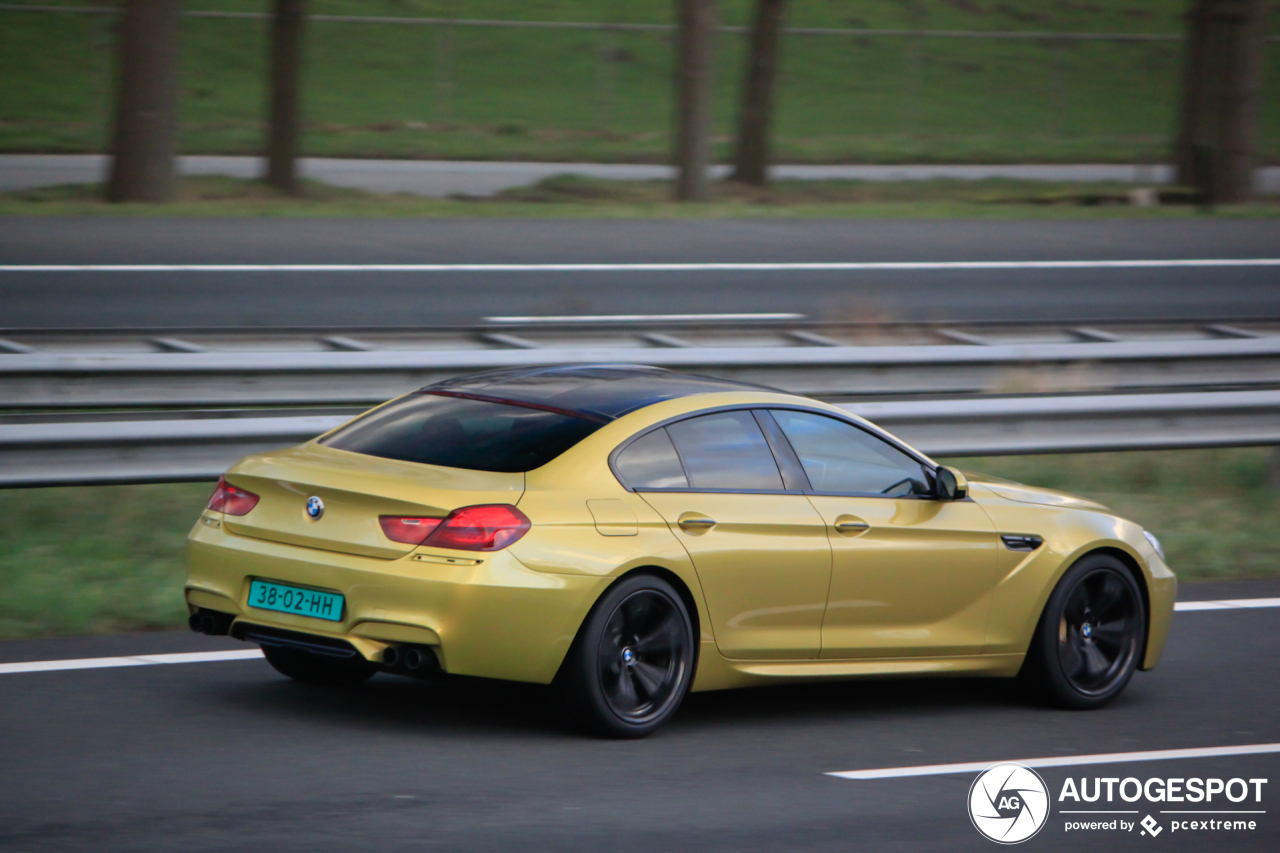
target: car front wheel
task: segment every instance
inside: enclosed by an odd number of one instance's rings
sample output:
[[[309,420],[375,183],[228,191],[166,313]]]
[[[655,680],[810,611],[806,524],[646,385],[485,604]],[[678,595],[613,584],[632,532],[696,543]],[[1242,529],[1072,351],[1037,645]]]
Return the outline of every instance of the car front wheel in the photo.
[[[674,714],[689,689],[694,670],[694,641],[690,617],[680,596],[670,584],[655,576],[629,577],[606,592],[591,611],[565,661],[558,680],[573,713],[587,727],[606,736],[635,739],[652,733]]]
[[[1050,597],[1033,640],[1026,663],[1027,675],[1052,704],[1077,709],[1099,708],[1112,700],[1124,689],[1138,666],[1147,622],[1141,593],[1130,571],[1118,559],[1101,553],[1083,558],[1064,575]]]

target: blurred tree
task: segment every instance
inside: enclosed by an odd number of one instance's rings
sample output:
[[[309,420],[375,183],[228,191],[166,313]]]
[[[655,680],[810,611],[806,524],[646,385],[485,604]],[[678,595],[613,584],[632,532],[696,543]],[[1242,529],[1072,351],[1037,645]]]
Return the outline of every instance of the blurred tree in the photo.
[[[678,27],[677,109],[675,143],[675,160],[677,168],[676,196],[679,201],[702,201],[708,198],[708,169],[710,153],[711,102],[710,98],[714,40],[717,23],[716,0],[676,0]]]
[[[306,0],[275,0],[272,24],[269,135],[267,146],[267,183],[292,194],[297,191],[297,173],[296,166],[300,126],[301,76],[304,25],[306,13]]]
[[[746,72],[732,179],[760,187],[766,184],[769,149],[769,139],[778,56],[778,45],[785,18],[786,0],[757,0]]]
[[[1265,35],[1265,0],[1193,0],[1188,18],[1188,33],[1180,120],[1175,152],[1178,183],[1197,188],[1206,201],[1231,203],[1248,199],[1252,189],[1252,178],[1257,156],[1257,124]]]
[[[114,202],[166,202],[173,197],[177,112],[177,67],[181,33],[179,0],[126,0],[119,26],[118,51],[119,69],[111,171],[107,189],[107,200]]]

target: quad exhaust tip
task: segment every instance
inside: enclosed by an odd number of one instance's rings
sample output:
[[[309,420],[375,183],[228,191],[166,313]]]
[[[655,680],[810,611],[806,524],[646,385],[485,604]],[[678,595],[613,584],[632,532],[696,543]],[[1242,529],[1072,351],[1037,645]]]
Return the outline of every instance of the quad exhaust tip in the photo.
[[[381,654],[381,663],[385,668],[408,674],[417,675],[424,675],[440,669],[435,652],[431,648],[409,645],[391,646],[385,648]]]
[[[194,613],[189,616],[188,624],[192,631],[211,636],[221,636],[229,634],[230,627],[235,617],[230,614],[200,608]]]

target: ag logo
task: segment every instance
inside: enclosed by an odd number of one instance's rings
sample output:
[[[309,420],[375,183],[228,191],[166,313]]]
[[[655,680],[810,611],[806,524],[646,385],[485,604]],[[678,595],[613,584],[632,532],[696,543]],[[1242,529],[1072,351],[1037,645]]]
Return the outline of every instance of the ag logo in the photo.
[[[969,814],[976,829],[990,840],[1005,844],[1019,843],[1033,837],[1047,822],[1050,801],[1045,783],[1035,771],[1017,764],[999,764],[985,771],[974,781],[969,794]]]

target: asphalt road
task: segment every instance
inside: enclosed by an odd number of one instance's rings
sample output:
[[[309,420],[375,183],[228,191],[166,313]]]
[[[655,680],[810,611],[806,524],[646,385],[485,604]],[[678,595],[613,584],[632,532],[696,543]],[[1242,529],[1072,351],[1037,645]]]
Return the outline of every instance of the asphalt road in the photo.
[[[1280,609],[1178,613],[1165,659],[1156,671],[1139,674],[1119,701],[1098,712],[1052,711],[1028,705],[1008,683],[977,680],[852,682],[692,695],[670,726],[643,742],[613,742],[580,737],[560,727],[542,688],[481,682],[434,686],[382,675],[352,692],[329,691],[288,682],[259,661],[0,675],[0,850],[21,851],[459,850],[492,851],[952,851],[996,849],[972,828],[965,807],[973,773],[856,782],[823,775],[824,771],[1280,742]],[[1261,803],[1257,830],[1228,833],[1164,833],[1156,842],[1135,832],[1067,833],[1060,806],[1026,850],[1278,850],[1280,758],[1275,754],[1043,769],[1041,773],[1055,798],[1067,776],[1268,778]],[[0,643],[2,661],[207,649],[229,644],[196,636],[160,634]],[[1280,581],[1184,586],[1184,599],[1264,597],[1280,595]]]
[[[464,323],[495,315],[795,312],[823,320],[1032,320],[1280,316],[1280,268],[1247,268],[864,271],[532,272],[24,272],[0,271],[0,327],[403,325]],[[1083,260],[1274,257],[1280,254],[1280,222],[1263,220],[970,221],[752,220],[627,221],[227,219],[216,220],[126,218],[0,219],[0,264],[546,263]]]

